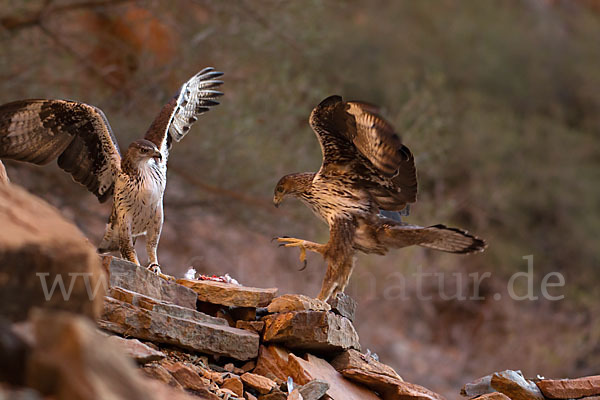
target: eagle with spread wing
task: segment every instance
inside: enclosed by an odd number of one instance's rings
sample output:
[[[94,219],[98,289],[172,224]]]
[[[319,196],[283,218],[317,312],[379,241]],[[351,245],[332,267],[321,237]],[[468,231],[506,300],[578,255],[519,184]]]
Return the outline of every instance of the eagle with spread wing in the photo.
[[[57,158],[59,167],[71,174],[74,180],[83,185],[103,203],[113,195],[113,205],[104,236],[98,248],[99,252],[120,251],[123,258],[140,265],[134,246],[137,237],[145,235],[149,269],[160,272],[157,254],[157,249],[163,223],[163,196],[166,184],[167,159],[173,141],[179,142],[188,132],[200,114],[207,112],[211,107],[220,104],[215,100],[224,93],[216,90],[223,82],[217,78],[224,74],[209,67],[202,70],[184,83],[178,92],[161,110],[142,139],[135,140],[122,155],[107,119],[101,110],[93,106],[75,101],[38,99],[16,101],[0,106],[0,158],[29,162],[38,165],[46,164]]]
[[[415,245],[448,252],[465,254],[483,251],[486,246],[485,241],[459,229],[438,225],[424,227],[406,224],[401,221],[400,214],[407,211],[408,205],[416,201],[417,191],[417,178],[414,158],[410,150],[403,144],[391,125],[378,115],[377,108],[367,103],[352,101],[344,102],[340,96],[331,96],[322,101],[311,113],[309,122],[319,141],[323,155],[323,164],[317,173],[295,173],[281,177],[274,190],[274,203],[277,207],[286,196],[297,197],[329,225],[330,237],[326,245],[295,238],[283,237],[276,238],[284,247],[299,247],[301,251],[300,259],[306,264],[306,250],[320,253],[328,264],[326,274],[318,298],[325,301],[345,289],[353,269],[356,251],[383,255],[391,248],[399,248]]]

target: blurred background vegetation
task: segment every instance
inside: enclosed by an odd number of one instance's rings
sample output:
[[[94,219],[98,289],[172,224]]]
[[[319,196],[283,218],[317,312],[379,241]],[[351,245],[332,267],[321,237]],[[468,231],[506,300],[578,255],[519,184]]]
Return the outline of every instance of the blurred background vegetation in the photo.
[[[415,155],[420,179],[419,199],[407,221],[422,225],[442,223],[464,227],[487,239],[491,247],[482,255],[463,257],[414,249],[393,252],[385,257],[361,256],[349,292],[359,303],[357,326],[363,344],[407,379],[454,397],[465,381],[504,368],[522,369],[526,375],[569,376],[600,373],[600,245],[600,2],[595,0],[415,1],[370,1],[183,0],[161,1],[95,0],[0,0],[0,103],[25,98],[69,98],[91,103],[105,110],[122,148],[143,134],[162,105],[187,78],[208,64],[226,73],[222,105],[202,117],[183,143],[173,148],[165,204],[166,220],[158,255],[167,273],[182,274],[191,264],[204,274],[230,274],[246,285],[277,286],[284,292],[318,293],[324,269],[321,259],[311,256],[308,270],[298,273],[298,253],[278,248],[268,240],[282,234],[326,242],[328,229],[302,205],[292,201],[276,211],[270,203],[273,186],[284,173],[318,170],[321,159],[320,148],[306,121],[313,106],[331,93],[379,104]],[[101,237],[109,206],[100,204],[54,165],[42,168],[7,162],[10,178],[56,205],[96,243]],[[566,286],[552,293],[565,295],[564,301],[512,301],[505,296],[509,276],[528,267],[522,256],[534,255],[536,293],[545,274],[556,270],[565,276]],[[427,279],[425,287],[433,300],[418,301],[413,273],[419,270],[444,273],[444,293],[455,294],[457,281],[467,282],[467,273],[491,271],[480,290],[486,301],[446,300],[436,280]],[[393,295],[399,281],[404,285],[406,298]],[[493,293],[505,294],[501,300],[494,300]]]

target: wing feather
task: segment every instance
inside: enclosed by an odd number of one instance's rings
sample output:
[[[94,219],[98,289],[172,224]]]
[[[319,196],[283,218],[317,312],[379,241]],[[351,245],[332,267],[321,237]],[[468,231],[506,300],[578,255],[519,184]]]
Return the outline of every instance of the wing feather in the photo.
[[[0,157],[42,165],[58,158],[58,164],[62,169],[71,174],[74,180],[83,185],[103,203],[112,195],[116,174],[120,167],[120,155],[117,143],[109,124],[101,109],[82,103],[64,100],[54,100],[34,99],[16,101],[0,106]]]
[[[461,229],[448,227],[442,224],[427,227],[423,227],[412,225],[407,225],[390,221],[386,221],[386,228],[382,231],[385,235],[384,242],[389,246],[395,248],[400,248],[415,245],[452,253],[467,254],[483,251],[487,246],[485,241]]]
[[[197,120],[198,116],[210,110],[210,108],[220,103],[215,100],[224,94],[215,89],[224,83],[216,79],[224,74],[208,66],[184,83],[176,95],[162,108],[145,135],[145,139],[152,141],[163,153],[170,148],[172,140],[179,142],[189,131],[191,127]]]
[[[344,102],[340,96],[330,96],[321,102],[311,113],[310,124],[317,136],[323,152],[323,162],[322,171],[329,169],[346,169],[349,165],[353,172],[362,178],[361,182],[369,191],[381,209],[398,211],[405,208],[406,204],[415,202],[417,193],[417,178],[414,158],[410,150],[404,145],[392,126],[379,115],[377,107],[367,103],[354,101]]]

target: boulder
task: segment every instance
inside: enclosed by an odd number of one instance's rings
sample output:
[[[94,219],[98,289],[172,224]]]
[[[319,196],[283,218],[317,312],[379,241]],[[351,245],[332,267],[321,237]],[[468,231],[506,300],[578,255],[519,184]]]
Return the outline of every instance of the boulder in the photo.
[[[265,330],[262,339],[267,343],[280,343],[290,348],[322,353],[341,351],[352,348],[360,350],[359,337],[352,324],[348,319],[332,313],[323,311],[299,311],[268,315],[262,318],[265,322]]]
[[[197,294],[198,300],[215,304],[234,307],[251,307],[255,308],[267,306],[276,295],[278,290],[274,288],[270,289],[247,287],[228,283],[211,281],[180,279],[176,282],[193,290]]]
[[[89,400],[102,398],[119,400],[134,399],[162,399],[155,392],[147,387],[146,381],[138,372],[133,361],[98,332],[92,322],[85,318],[67,312],[43,310],[35,310],[31,316],[36,344],[27,362],[27,385],[44,395],[59,400]]]
[[[196,310],[196,294],[191,290],[172,281],[168,281],[162,278],[145,268],[140,267],[133,263],[116,257],[108,256],[103,256],[102,262],[104,267],[109,273],[109,282],[111,287],[118,287],[156,299],[190,309]]]
[[[307,296],[299,294],[285,294],[272,300],[267,309],[269,313],[279,313],[293,311],[329,311],[332,307],[322,300],[311,298]]]
[[[547,380],[547,378],[536,383],[544,396],[553,399],[566,399],[586,397],[600,395],[600,376],[596,375],[574,379]]]
[[[544,400],[544,397],[536,385],[536,384],[525,379],[520,371],[505,370],[507,371],[492,373],[491,384],[493,389],[504,394],[513,400]]]
[[[169,344],[185,349],[218,356],[225,356],[241,360],[248,360],[254,358],[258,355],[259,337],[256,333],[221,325],[181,318],[173,317],[169,315],[145,309],[108,297],[105,302],[104,311],[99,322],[100,327],[109,331],[159,343]]]
[[[94,248],[73,224],[60,215],[59,211],[42,200],[28,193],[24,189],[12,184],[1,184],[0,189],[0,220],[2,224],[0,231],[0,314],[13,321],[25,320],[33,307],[72,311],[94,319],[100,314],[106,283],[106,279],[98,257]]]

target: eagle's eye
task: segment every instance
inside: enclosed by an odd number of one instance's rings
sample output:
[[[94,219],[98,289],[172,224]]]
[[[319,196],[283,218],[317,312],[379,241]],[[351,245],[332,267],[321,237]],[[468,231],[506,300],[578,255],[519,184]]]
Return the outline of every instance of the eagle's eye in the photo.
[[[284,192],[284,188],[281,186],[280,186],[277,188],[277,192],[280,193]]]

